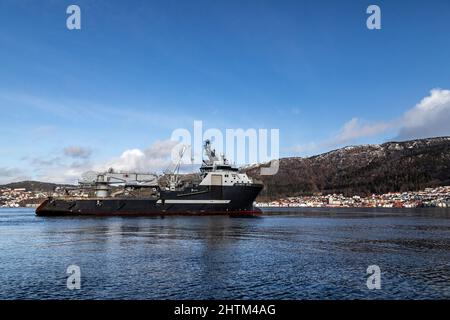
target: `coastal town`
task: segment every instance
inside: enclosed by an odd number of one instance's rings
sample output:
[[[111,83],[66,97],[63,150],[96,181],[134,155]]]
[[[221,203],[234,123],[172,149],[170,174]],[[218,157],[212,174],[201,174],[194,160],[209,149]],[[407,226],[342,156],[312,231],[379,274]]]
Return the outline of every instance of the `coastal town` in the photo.
[[[435,207],[450,208],[450,186],[443,186],[434,188],[427,188],[421,191],[399,192],[389,193],[378,195],[374,194],[370,196],[364,197],[356,195],[352,196],[346,196],[342,194],[318,194],[310,196],[294,196],[266,202],[256,202],[256,207],[373,207],[396,208]],[[0,207],[7,208],[30,207],[36,207],[45,199],[50,196],[60,196],[64,193],[64,188],[58,188],[53,191],[31,191],[24,188],[16,188],[0,187]]]
[[[45,199],[50,196],[54,196],[58,195],[58,192],[30,191],[25,188],[16,188],[0,187],[0,208],[7,208],[30,207],[36,207]]]
[[[421,191],[399,192],[388,193],[379,195],[373,194],[367,197],[362,197],[357,195],[351,196],[345,196],[341,194],[331,194],[323,195],[319,194],[311,196],[302,196],[290,197],[268,202],[257,202],[256,207],[367,207],[402,208],[429,207],[433,207],[450,208],[450,186],[442,186],[434,188],[427,188]]]

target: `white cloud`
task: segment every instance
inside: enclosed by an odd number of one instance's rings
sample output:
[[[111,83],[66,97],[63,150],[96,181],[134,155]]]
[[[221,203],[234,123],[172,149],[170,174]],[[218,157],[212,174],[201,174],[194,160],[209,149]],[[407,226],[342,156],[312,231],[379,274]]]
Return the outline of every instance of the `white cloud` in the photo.
[[[324,145],[333,146],[350,143],[359,139],[369,137],[375,136],[383,133],[390,129],[391,124],[383,122],[371,123],[367,123],[357,118],[352,118],[351,120],[344,124],[338,133],[333,137],[324,142]]]
[[[357,118],[353,118],[344,124],[338,132],[333,136],[327,139],[317,142],[312,142],[295,146],[288,149],[290,151],[299,154],[309,155],[313,153],[321,152],[352,143],[357,143],[360,139],[370,137],[375,137],[391,131],[398,132],[397,136],[392,140],[406,140],[450,135],[450,90],[438,89],[432,89],[429,95],[422,99],[419,103],[409,110],[404,113],[400,118],[388,121],[384,121],[371,123]]]
[[[92,164],[88,162],[78,163],[79,162],[69,163],[70,164],[65,163],[55,167],[45,168],[41,169],[41,173],[37,174],[35,179],[40,181],[57,183],[72,184],[76,184],[78,180],[84,172],[88,171],[92,168]]]
[[[317,142],[312,142],[305,144],[295,146],[289,149],[289,151],[299,154],[309,155],[326,150],[332,149],[341,146],[357,141],[362,138],[373,137],[384,133],[393,127],[393,123],[382,122],[370,123],[357,118],[353,118],[345,123],[335,135],[327,139]]]
[[[402,140],[450,135],[450,90],[436,89],[430,90],[430,95],[424,98],[413,108],[405,113],[401,121],[401,125],[397,139]]]
[[[15,181],[30,180],[35,180],[58,183],[76,184],[84,172],[93,170],[96,171],[105,171],[111,168],[118,170],[142,172],[161,172],[168,168],[173,168],[173,164],[171,160],[171,151],[179,143],[171,140],[166,140],[162,141],[157,141],[149,147],[145,149],[132,149],[126,150],[119,156],[103,162],[94,162],[86,155],[85,148],[73,147],[62,149],[62,155],[51,158],[25,157],[22,159],[28,162],[30,170],[33,174],[33,177],[25,176],[21,170],[14,168],[0,167],[0,183],[7,183]]]
[[[47,166],[41,166],[35,169],[40,172],[37,176],[38,180],[59,183],[69,183],[74,184],[80,179],[83,173],[91,170],[98,171],[105,171],[111,168],[115,170],[142,172],[159,172],[165,169],[171,165],[171,154],[172,148],[178,143],[169,139],[164,141],[157,141],[147,149],[130,149],[123,151],[121,155],[106,161],[94,163],[87,158],[78,156],[76,161],[68,161],[52,162]],[[72,148],[70,154],[78,155],[79,153],[77,148]],[[35,160],[34,165],[38,164]],[[66,149],[64,153],[67,154]]]
[[[133,171],[145,172],[154,171],[160,171],[165,169],[171,165],[171,155],[172,149],[179,143],[171,140],[165,140],[163,141],[158,141],[148,148],[143,150],[137,149],[130,149],[125,151],[118,157],[112,159],[103,164],[96,166],[95,170],[105,170],[112,168],[116,170]]]

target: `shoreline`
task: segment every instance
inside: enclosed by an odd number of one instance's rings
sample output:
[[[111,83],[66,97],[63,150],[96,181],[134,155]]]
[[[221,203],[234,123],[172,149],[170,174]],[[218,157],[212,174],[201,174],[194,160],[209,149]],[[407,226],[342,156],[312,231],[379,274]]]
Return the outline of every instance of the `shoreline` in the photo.
[[[354,207],[348,206],[256,206],[256,208],[263,210],[271,211],[282,210],[295,211],[293,210],[300,211],[304,209],[330,210],[363,209],[386,210],[413,210],[417,209],[419,210],[428,209],[449,210],[450,212],[450,207],[427,206],[421,207],[386,207],[380,206],[376,207],[370,206],[352,206]],[[4,207],[0,206],[0,210],[5,209],[37,209],[38,205],[34,206]]]

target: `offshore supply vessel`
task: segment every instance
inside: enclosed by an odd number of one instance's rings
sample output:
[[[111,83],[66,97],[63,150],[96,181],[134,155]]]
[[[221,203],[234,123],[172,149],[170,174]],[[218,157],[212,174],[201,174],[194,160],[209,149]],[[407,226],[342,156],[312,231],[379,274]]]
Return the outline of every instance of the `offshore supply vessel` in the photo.
[[[262,212],[253,206],[253,202],[263,187],[261,183],[256,183],[238,168],[230,164],[223,154],[218,156],[211,146],[210,140],[205,140],[204,149],[208,159],[203,161],[199,174],[189,175],[189,180],[183,179],[179,173],[181,158],[173,172],[159,176],[155,174],[117,171],[110,169],[105,172],[90,172],[85,174],[76,188],[64,189],[64,196],[48,197],[36,210],[36,215],[41,216],[91,215],[101,216],[120,215],[158,216],[175,215],[230,215],[247,216],[257,215]]]

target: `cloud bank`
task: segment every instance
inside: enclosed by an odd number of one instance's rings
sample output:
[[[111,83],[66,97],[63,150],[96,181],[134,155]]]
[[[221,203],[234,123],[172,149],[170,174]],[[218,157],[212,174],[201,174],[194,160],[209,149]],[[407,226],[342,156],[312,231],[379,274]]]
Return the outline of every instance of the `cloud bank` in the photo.
[[[98,165],[95,169],[99,171],[111,168],[118,170],[130,171],[149,172],[160,171],[165,169],[171,165],[171,154],[173,147],[179,143],[171,140],[165,140],[163,141],[156,141],[153,145],[148,148],[143,150],[139,149],[132,149],[126,150],[118,157],[112,159],[102,164]]]
[[[353,143],[357,143],[360,139],[379,136],[392,131],[397,133],[392,140],[398,141],[450,135],[450,90],[436,88],[431,90],[429,95],[425,97],[417,104],[406,112],[399,118],[386,121],[376,122],[368,122],[355,117],[344,124],[338,132],[327,139],[317,142],[310,142],[306,144],[298,145],[286,150],[299,154],[308,154],[321,152]]]
[[[424,98],[413,108],[405,113],[401,121],[402,125],[399,131],[397,138],[399,140],[403,140],[450,135],[450,90],[434,89],[430,91],[430,95]]]
[[[21,169],[8,167],[0,167],[0,184],[4,184],[14,182],[28,180],[32,179],[24,173]]]

